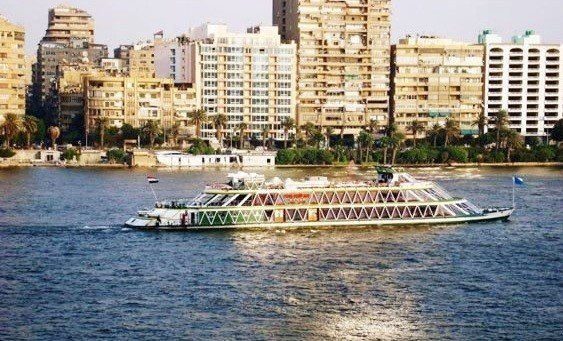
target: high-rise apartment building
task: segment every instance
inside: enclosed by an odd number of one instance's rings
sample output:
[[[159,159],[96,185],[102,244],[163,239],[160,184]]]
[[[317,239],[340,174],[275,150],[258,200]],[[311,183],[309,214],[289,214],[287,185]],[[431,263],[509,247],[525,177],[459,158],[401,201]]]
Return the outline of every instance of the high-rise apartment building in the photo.
[[[295,41],[298,45],[298,123],[302,125],[309,121],[321,127],[332,127],[347,135],[356,134],[372,120],[376,121],[382,131],[388,124],[388,104],[390,53],[390,0],[273,0],[273,23],[278,26],[282,37],[286,41]]]
[[[540,36],[531,31],[527,31],[524,35],[514,37],[510,43],[503,43],[501,37],[488,30],[479,35],[479,42],[485,46],[485,111],[488,117],[494,117],[495,113],[502,109],[508,112],[510,128],[517,131],[523,136],[543,138],[547,137],[556,122],[563,117],[563,68],[562,55],[563,45],[557,44],[542,44]]]
[[[61,43],[70,43],[72,39],[80,38],[84,41],[90,43],[94,43],[94,22],[90,14],[80,9],[62,5],[49,10],[48,19],[48,26],[42,42]]]
[[[12,23],[0,16],[0,116],[10,113],[21,115],[25,115],[26,99],[26,61],[24,49],[25,31],[23,27]]]
[[[218,114],[225,114],[228,121],[224,131],[227,135],[238,135],[241,121],[247,124],[247,128],[244,132],[244,139],[254,138],[261,139],[264,130],[269,130],[269,138],[282,141],[286,138],[282,124],[289,118],[295,119],[296,95],[296,45],[292,43],[282,43],[276,27],[266,26],[254,27],[246,33],[229,33],[226,26],[206,24],[190,31],[186,36],[192,42],[181,48],[182,55],[175,56],[187,70],[180,70],[184,81],[195,84],[198,101],[202,107],[211,117]],[[216,137],[216,130],[210,122],[202,130],[202,138],[209,139]]]
[[[48,112],[52,106],[48,98],[52,93],[58,65],[63,62],[71,64],[80,63],[86,63],[99,64],[102,58],[108,57],[107,45],[94,44],[94,23],[92,17],[86,12],[76,8],[65,6],[60,6],[49,10],[48,25],[45,35],[38,46],[34,80],[34,97]]]
[[[179,125],[180,134],[187,135],[190,131],[188,113],[196,110],[197,106],[195,90],[191,87],[184,85],[175,86],[172,80],[168,79],[105,76],[86,76],[85,81],[85,113],[86,133],[92,133],[97,129],[100,118],[108,118],[109,126],[119,128],[126,123],[138,128],[143,126],[147,121],[157,121],[161,127],[170,133],[170,129],[175,125]]]
[[[470,44],[429,36],[412,37],[408,36],[392,46],[391,61],[391,105],[392,119],[405,133],[410,134],[406,127],[415,120],[421,122],[428,128],[437,123],[443,125],[446,119],[454,120],[458,125],[463,135],[478,135],[477,127],[473,125],[482,111],[483,67],[483,46]],[[420,132],[418,137],[423,137],[424,133]]]

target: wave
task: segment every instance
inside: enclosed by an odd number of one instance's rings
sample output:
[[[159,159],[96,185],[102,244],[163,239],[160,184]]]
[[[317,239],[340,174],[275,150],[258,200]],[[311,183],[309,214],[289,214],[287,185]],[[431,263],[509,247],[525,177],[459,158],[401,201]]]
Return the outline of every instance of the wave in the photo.
[[[119,226],[100,225],[88,226],[90,225],[84,225],[86,226],[76,227],[77,230],[107,230],[112,229],[121,228],[121,226],[117,227]]]

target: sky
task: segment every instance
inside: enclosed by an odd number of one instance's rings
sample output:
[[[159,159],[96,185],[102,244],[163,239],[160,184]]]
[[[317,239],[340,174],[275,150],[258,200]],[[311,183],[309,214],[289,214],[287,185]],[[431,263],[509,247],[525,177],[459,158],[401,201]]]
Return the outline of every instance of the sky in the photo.
[[[521,34],[528,29],[532,29],[542,36],[544,43],[563,43],[563,25],[560,20],[563,13],[563,0],[392,0],[392,42],[408,34],[430,34],[468,42],[476,42],[477,36],[482,29],[492,29],[507,40],[513,35]],[[90,13],[95,19],[95,39],[97,43],[107,44],[111,50],[121,44],[128,44],[152,38],[155,32],[163,30],[166,37],[173,37],[205,22],[218,23],[225,23],[235,31],[243,31],[247,27],[258,24],[270,25],[272,21],[272,0],[66,0],[66,4],[83,9]],[[23,25],[26,29],[26,50],[28,54],[35,54],[36,45],[44,34],[47,24],[48,9],[61,4],[62,0],[0,0],[0,13],[13,22]]]

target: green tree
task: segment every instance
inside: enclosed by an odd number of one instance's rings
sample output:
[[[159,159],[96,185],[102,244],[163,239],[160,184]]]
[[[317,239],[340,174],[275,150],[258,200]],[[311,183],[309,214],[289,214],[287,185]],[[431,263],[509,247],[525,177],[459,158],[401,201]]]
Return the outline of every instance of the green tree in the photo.
[[[369,162],[369,155],[372,144],[373,146],[374,140],[374,136],[370,133],[364,130],[363,130],[359,132],[358,139],[357,139],[359,154],[359,158],[360,162]],[[364,158],[363,156],[365,156],[365,160]],[[365,154],[364,152],[365,149]]]
[[[286,118],[281,124],[284,131],[284,138],[285,136],[284,143],[284,149],[287,149],[287,145],[289,137],[289,131],[295,128],[295,120],[292,118]]]
[[[312,135],[309,140],[311,145],[317,146],[315,147],[318,149],[320,149],[320,145],[323,140],[324,142],[325,137],[324,136],[318,129],[315,129],[312,131]]]
[[[99,132],[100,141],[100,147],[103,151],[104,148],[105,138],[106,131],[108,126],[109,120],[107,117],[99,117],[96,119],[97,123]]]
[[[202,124],[208,122],[209,118],[206,111],[202,109],[199,109],[188,113],[188,118],[190,119],[190,123],[194,125],[195,125],[196,132],[196,136],[197,138],[201,138],[201,134]]]
[[[499,110],[495,115],[493,119],[493,122],[495,126],[496,136],[496,150],[500,149],[501,143],[501,134],[505,131],[508,124],[508,115],[506,111],[507,110]]]
[[[316,126],[311,122],[309,121],[307,122],[302,127],[301,125],[301,130],[305,132],[305,141],[307,141],[307,145],[309,145],[314,134],[316,130]]]
[[[8,149],[11,147],[11,141],[14,137],[20,130],[22,126],[22,121],[19,115],[12,113],[8,113],[4,115],[4,122],[2,125],[5,138],[5,144]]]
[[[327,148],[330,149],[331,136],[334,134],[334,128],[329,126],[328,125],[325,129],[325,133],[327,144]]]
[[[485,128],[487,124],[487,118],[484,112],[481,112],[476,120],[472,122],[472,126],[478,126],[479,136],[483,136],[485,133]]]
[[[507,158],[507,162],[511,162],[511,152],[512,150],[516,150],[522,148],[524,144],[523,138],[517,132],[512,130],[508,130],[505,134],[506,152]]]
[[[265,148],[267,144],[267,142],[269,138],[270,133],[270,129],[269,125],[267,125],[261,130],[262,140],[262,147]]]
[[[116,163],[121,163],[125,162],[127,156],[126,152],[121,149],[115,148],[108,150],[106,154],[107,157],[109,162],[113,164]]]
[[[429,136],[431,136],[433,140],[433,147],[436,148],[437,144],[437,139],[439,135],[440,135],[442,131],[442,127],[437,123],[432,126],[432,127],[429,131]]]
[[[380,143],[381,147],[383,150],[383,164],[387,164],[387,161],[388,149],[390,145],[390,138],[387,136],[380,138]]]
[[[228,121],[228,117],[224,114],[218,114],[214,116],[213,115],[212,121],[217,133],[217,138],[221,147],[223,147],[223,131]]]
[[[413,147],[416,148],[417,135],[421,132],[424,132],[425,126],[423,123],[417,120],[413,120],[408,126],[407,124],[407,130],[412,132],[413,138],[412,136],[413,142]]]
[[[132,125],[126,123],[122,125],[121,130],[121,134],[123,139],[128,139],[132,140],[133,139],[137,139],[140,133],[139,129],[134,128]]]
[[[26,137],[26,145],[28,149],[31,147],[31,141],[33,134],[34,134],[38,131],[38,127],[39,119],[33,116],[29,115],[24,115],[22,123],[22,127],[25,133]]]
[[[563,141],[563,119],[560,119],[554,126],[551,132],[551,139],[556,141],[559,142]]]
[[[244,122],[240,122],[238,126],[239,132],[239,148],[242,149],[243,147],[245,135],[245,133],[248,128],[248,124]]]
[[[444,141],[444,146],[447,147],[449,142],[460,135],[460,131],[459,127],[457,123],[451,119],[447,119],[446,121],[443,129],[445,142]]]
[[[154,149],[154,145],[156,137],[160,134],[161,130],[159,126],[159,121],[149,120],[148,119],[142,129],[142,132],[148,137],[150,145],[150,149]]]
[[[398,151],[402,145],[404,141],[405,137],[402,133],[395,133],[390,138],[390,144],[392,148],[392,163],[390,164],[394,165],[396,161],[396,156]]]
[[[368,131],[373,135],[375,135],[378,131],[378,124],[376,120],[370,120],[367,125],[366,127],[367,131]]]
[[[177,122],[171,127],[170,132],[170,136],[171,142],[173,146],[177,146],[178,144],[178,138],[180,134],[180,128],[181,126],[179,122]]]

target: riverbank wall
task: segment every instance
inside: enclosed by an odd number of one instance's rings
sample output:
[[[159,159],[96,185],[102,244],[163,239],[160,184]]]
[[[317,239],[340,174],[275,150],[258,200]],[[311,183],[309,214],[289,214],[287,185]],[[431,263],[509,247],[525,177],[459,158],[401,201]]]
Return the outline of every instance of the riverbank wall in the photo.
[[[5,162],[0,162],[0,169],[5,168],[45,167],[82,168],[118,169],[133,168],[147,169],[166,168],[166,167],[151,165],[151,163],[143,164],[136,163],[133,167],[126,164],[88,163],[66,162]],[[516,168],[521,167],[563,167],[563,162],[519,162],[515,163],[485,163],[445,164],[421,164],[395,165],[395,167],[412,169],[421,168],[461,168],[512,167]],[[267,167],[246,167],[252,169],[263,168],[281,168],[285,169],[298,168],[346,168],[369,169],[378,165],[373,164],[367,165],[340,164],[336,165],[279,165]],[[174,167],[168,167],[180,170],[194,170],[210,168],[240,169],[245,167],[231,167],[209,166],[207,167],[188,167],[184,168]]]

